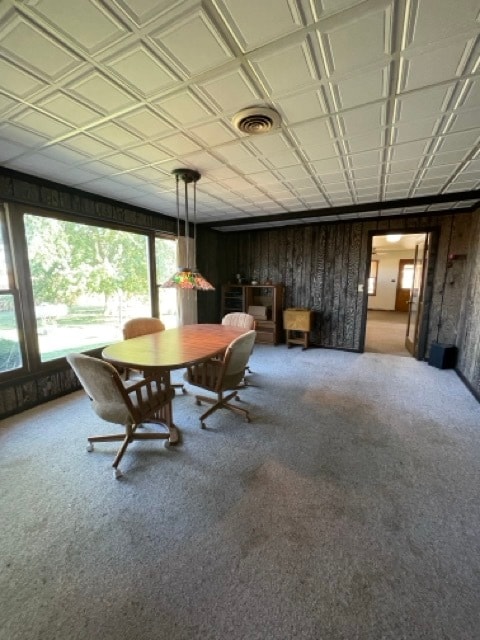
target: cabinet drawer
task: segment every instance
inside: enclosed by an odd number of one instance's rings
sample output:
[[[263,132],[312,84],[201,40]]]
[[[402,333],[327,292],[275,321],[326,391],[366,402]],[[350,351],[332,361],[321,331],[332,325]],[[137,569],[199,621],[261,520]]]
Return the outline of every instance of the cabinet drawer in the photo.
[[[266,331],[259,331],[257,330],[256,340],[255,340],[257,343],[272,344],[274,343],[274,334],[271,330],[270,332]]]

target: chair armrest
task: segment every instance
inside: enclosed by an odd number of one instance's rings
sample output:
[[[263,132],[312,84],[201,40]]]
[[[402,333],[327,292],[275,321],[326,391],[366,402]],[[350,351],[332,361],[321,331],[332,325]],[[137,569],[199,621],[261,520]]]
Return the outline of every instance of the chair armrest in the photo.
[[[144,417],[148,412],[165,405],[174,395],[174,389],[170,387],[170,393],[167,394],[165,381],[168,374],[160,372],[155,373],[132,384],[120,380],[116,383],[120,385],[121,390],[125,400],[132,414],[140,417]]]
[[[224,367],[224,361],[213,358],[187,367],[187,381],[195,385],[210,388],[215,388],[218,380],[221,378],[221,374]]]

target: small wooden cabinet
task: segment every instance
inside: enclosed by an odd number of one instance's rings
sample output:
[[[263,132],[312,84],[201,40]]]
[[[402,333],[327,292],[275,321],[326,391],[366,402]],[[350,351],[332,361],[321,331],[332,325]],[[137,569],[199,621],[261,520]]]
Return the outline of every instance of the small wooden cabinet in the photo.
[[[283,336],[282,321],[284,286],[280,284],[272,285],[241,285],[230,284],[222,286],[222,318],[226,313],[237,312],[248,313],[249,307],[265,307],[265,319],[258,319],[256,323],[257,336],[256,343],[277,344],[282,341]]]

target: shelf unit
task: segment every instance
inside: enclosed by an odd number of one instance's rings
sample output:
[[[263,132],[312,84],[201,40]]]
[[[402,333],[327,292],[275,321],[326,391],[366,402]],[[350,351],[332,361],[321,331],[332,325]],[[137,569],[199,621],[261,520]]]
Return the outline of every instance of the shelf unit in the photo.
[[[222,286],[222,318],[226,313],[237,312],[248,312],[249,306],[264,306],[267,311],[265,320],[257,320],[256,325],[257,336],[256,343],[277,344],[283,339],[282,323],[283,301],[284,295],[284,286],[280,284],[272,285],[242,285],[228,284]]]

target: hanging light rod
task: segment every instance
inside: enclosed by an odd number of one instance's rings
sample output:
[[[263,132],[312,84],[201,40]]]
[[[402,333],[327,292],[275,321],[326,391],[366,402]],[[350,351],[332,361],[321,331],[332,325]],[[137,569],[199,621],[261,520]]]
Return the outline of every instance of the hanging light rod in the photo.
[[[201,177],[201,175],[198,171],[187,168],[179,168],[173,170],[171,174],[175,175],[176,181],[177,221],[177,231],[178,241],[180,238],[180,206],[179,181],[182,180],[185,186],[184,195],[185,225],[186,267],[178,267],[178,270],[161,286],[165,288],[175,288],[207,291],[215,289],[202,275],[198,270],[196,266],[196,184]],[[193,267],[190,266],[189,253],[189,206],[188,185],[193,182],[193,205],[194,219],[193,217],[194,230],[193,247],[194,245]]]

